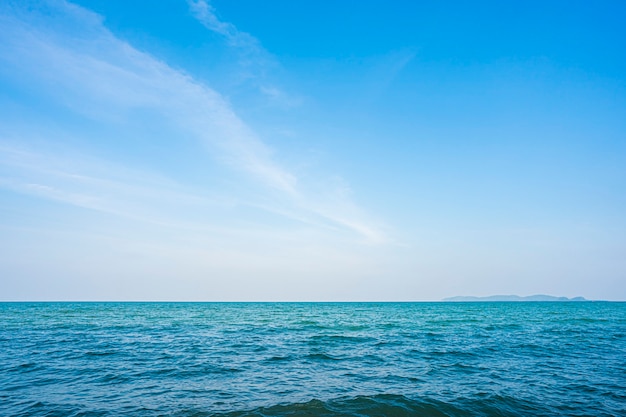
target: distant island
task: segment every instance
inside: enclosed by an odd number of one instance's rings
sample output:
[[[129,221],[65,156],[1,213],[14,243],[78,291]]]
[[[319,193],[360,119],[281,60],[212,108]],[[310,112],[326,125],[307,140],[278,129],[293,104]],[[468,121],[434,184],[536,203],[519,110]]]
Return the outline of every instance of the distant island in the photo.
[[[491,296],[482,297],[468,296],[458,296],[445,298],[441,301],[454,302],[513,302],[536,301],[543,302],[575,302],[590,301],[582,297],[576,297],[572,298],[551,296],[547,295],[535,295],[522,297],[517,295],[495,295]]]

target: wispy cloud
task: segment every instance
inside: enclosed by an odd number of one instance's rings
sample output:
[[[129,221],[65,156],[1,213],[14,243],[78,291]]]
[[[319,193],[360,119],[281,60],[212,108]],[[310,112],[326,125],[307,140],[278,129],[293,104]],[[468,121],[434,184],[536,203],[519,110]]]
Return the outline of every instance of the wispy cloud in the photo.
[[[284,91],[274,86],[262,85],[260,88],[260,92],[269,99],[271,103],[283,108],[292,108],[301,105],[302,99],[288,94]]]
[[[232,23],[222,21],[217,17],[216,12],[210,3],[204,0],[189,0],[190,9],[196,18],[206,27],[210,30],[223,36],[228,40],[231,45],[241,48],[253,50],[259,52],[263,49],[257,39],[248,33],[239,31]]]
[[[234,49],[239,56],[240,75],[242,79],[253,81],[256,89],[274,105],[288,108],[300,106],[302,99],[285,91],[270,81],[270,73],[280,67],[274,56],[266,50],[258,39],[247,32],[241,31],[232,23],[221,20],[213,6],[207,0],[188,0],[189,7],[194,17],[207,29],[222,36],[230,47]]]
[[[0,142],[0,187],[15,191],[141,222],[180,227],[187,227],[182,218],[189,218],[192,212],[229,208],[236,204],[231,198],[204,195],[200,192],[184,186],[157,174],[132,169],[113,163],[101,160],[67,149],[62,152],[53,152],[33,149],[27,145],[5,142]]]
[[[188,0],[190,10],[194,17],[205,27],[209,30],[223,37],[231,48],[235,50],[238,57],[238,73],[241,81],[248,81],[252,80],[255,83],[266,76],[269,70],[277,66],[276,60],[264,49],[259,41],[253,36],[248,33],[239,30],[231,23],[220,20],[211,4],[205,0]]]
[[[237,172],[243,173],[268,194],[261,202],[253,199],[244,203],[258,206],[314,226],[325,224],[332,228],[347,230],[369,243],[380,243],[386,240],[384,235],[350,199],[332,192],[312,193],[295,174],[274,160],[272,149],[258,138],[254,131],[239,118],[231,106],[218,92],[119,39],[104,27],[97,15],[71,4],[59,3],[54,9],[56,24],[51,24],[44,15],[14,14],[6,13],[2,16],[3,30],[0,34],[0,61],[12,69],[15,82],[32,84],[41,94],[67,109],[101,123],[107,123],[113,118],[132,119],[137,109],[148,109],[175,126],[178,135],[192,137],[205,147],[215,160]],[[2,186],[79,206],[125,215],[132,213],[140,217],[142,211],[149,212],[150,198],[136,198],[159,192],[165,199],[173,196],[161,185],[142,188],[126,181],[138,174],[130,174],[117,183],[101,172],[97,175],[79,170],[61,170],[49,172],[56,156],[47,152],[35,157],[41,160],[33,164],[33,155],[16,158],[15,149],[5,147],[0,161],[9,173],[21,172],[18,176],[3,175]],[[261,48],[254,38],[219,20],[208,3],[200,0],[189,3],[207,27],[223,35],[235,46],[241,48]],[[29,141],[28,134],[17,130],[11,134],[24,144]],[[169,146],[177,147],[176,138],[171,137]],[[58,26],[58,20],[65,21],[66,25]],[[50,175],[45,182],[44,170]],[[121,171],[118,166],[109,171]],[[271,94],[280,94],[268,88]]]

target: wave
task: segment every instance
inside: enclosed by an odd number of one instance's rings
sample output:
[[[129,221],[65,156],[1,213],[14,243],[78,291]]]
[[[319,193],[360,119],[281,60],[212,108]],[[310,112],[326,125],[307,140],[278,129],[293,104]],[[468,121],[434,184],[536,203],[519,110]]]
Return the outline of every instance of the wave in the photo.
[[[466,417],[509,417],[530,415],[540,417],[554,416],[581,415],[574,409],[547,409],[539,404],[497,395],[479,399],[460,399],[453,404],[429,398],[411,399],[403,395],[380,394],[371,396],[346,397],[324,401],[317,399],[299,403],[288,403],[262,407],[247,410],[216,412],[197,408],[177,410],[170,404],[164,404],[159,409],[128,405],[113,410],[86,408],[40,401],[22,405],[21,410],[12,415],[19,416],[69,416],[73,417],[94,416],[108,417],[118,415],[149,417],[166,415],[176,417],[292,417],[296,416],[317,417]],[[595,416],[611,415],[596,409]]]
[[[376,416],[393,417],[412,417],[416,416],[425,417],[514,416],[526,415],[541,416],[553,415],[554,410],[541,409],[539,405],[508,397],[493,396],[479,400],[459,400],[458,405],[427,398],[411,399],[402,395],[380,394],[371,396],[361,396],[324,401],[316,399],[301,403],[282,404],[258,408],[246,411],[236,411],[219,414],[204,413],[176,414],[181,417],[267,417],[300,416],[323,417],[372,417]]]

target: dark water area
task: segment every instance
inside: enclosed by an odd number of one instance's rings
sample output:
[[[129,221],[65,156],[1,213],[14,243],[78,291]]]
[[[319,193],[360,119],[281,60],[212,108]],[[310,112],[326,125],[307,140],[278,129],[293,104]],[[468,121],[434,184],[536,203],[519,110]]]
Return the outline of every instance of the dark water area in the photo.
[[[626,303],[591,302],[571,303],[520,303],[0,303],[0,416],[454,416],[626,416]]]

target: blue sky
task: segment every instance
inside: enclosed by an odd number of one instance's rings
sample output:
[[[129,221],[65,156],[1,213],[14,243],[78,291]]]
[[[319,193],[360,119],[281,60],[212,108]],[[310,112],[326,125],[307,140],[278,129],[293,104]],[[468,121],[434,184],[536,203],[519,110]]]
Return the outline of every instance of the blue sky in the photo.
[[[626,32],[624,2],[502,2],[310,1],[138,1],[82,0],[75,2],[7,1],[0,9],[0,300],[436,300],[453,295],[546,294],[617,300],[626,300]]]

